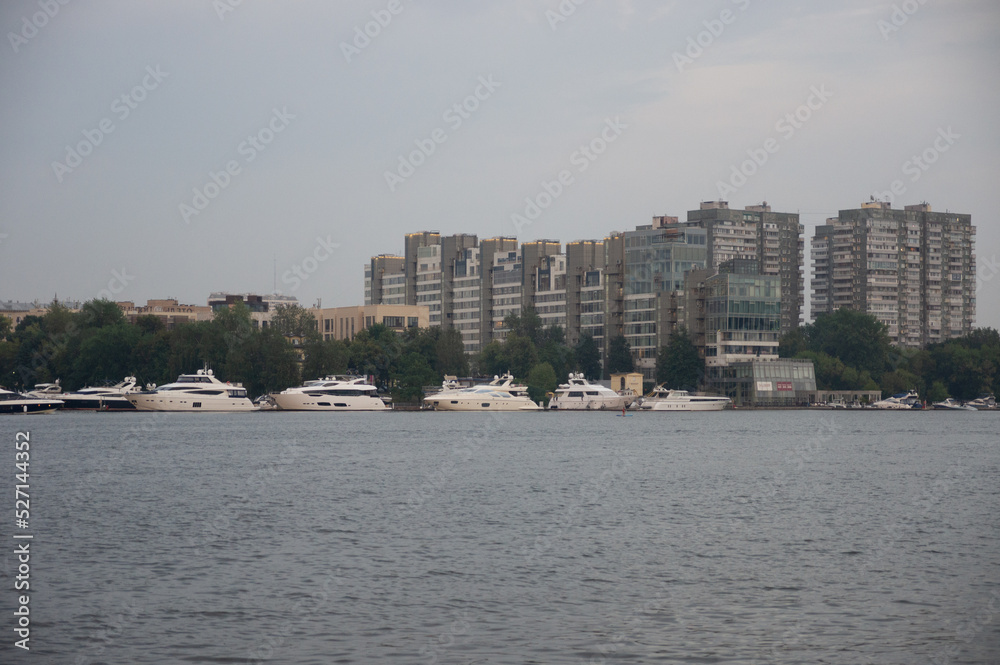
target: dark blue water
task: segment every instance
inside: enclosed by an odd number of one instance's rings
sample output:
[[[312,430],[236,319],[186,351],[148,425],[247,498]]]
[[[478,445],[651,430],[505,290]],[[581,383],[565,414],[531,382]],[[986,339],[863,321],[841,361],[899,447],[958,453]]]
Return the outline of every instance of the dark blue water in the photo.
[[[14,430],[31,431],[31,653],[13,648],[13,518],[0,520],[4,549],[0,662],[85,663],[1000,663],[1000,413],[761,411],[706,414],[516,413],[499,415],[446,413],[63,414],[1,418],[4,494],[13,509]]]

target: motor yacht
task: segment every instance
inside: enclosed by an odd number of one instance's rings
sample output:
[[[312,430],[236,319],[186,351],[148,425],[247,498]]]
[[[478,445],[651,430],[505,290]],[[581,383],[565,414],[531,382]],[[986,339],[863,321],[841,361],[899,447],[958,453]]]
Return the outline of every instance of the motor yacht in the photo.
[[[976,411],[977,409],[971,406],[965,405],[953,398],[948,398],[940,402],[936,402],[932,404],[934,409],[943,410],[972,411]]]
[[[280,410],[301,411],[370,411],[383,410],[387,408],[382,399],[378,396],[376,387],[367,382],[364,377],[348,376],[328,376],[323,379],[308,381],[301,386],[290,388],[279,393],[271,393],[270,397]]]
[[[128,376],[121,382],[109,387],[88,387],[72,393],[64,393],[59,398],[65,402],[63,408],[69,410],[93,410],[114,411],[135,410],[135,406],[127,400],[127,395],[136,391],[137,379],[133,376]]]
[[[988,410],[997,408],[996,405],[996,401],[994,395],[990,394],[991,395],[985,395],[978,398],[967,403],[967,406],[970,406],[978,410]]]
[[[887,409],[892,410],[913,409],[914,405],[920,402],[919,394],[916,391],[912,390],[906,393],[900,393],[879,401],[874,402],[871,406],[877,409]]]
[[[256,408],[248,397],[246,389],[240,384],[223,383],[215,377],[211,369],[203,369],[194,374],[181,374],[175,382],[163,385],[151,391],[129,393],[125,398],[140,411],[198,411],[215,412],[252,411]]]
[[[541,408],[525,394],[521,394],[490,384],[481,384],[473,387],[442,391],[424,398],[425,407],[442,411],[504,411],[537,410]]]
[[[54,399],[36,398],[0,388],[0,413],[51,413],[63,406],[62,400]]]
[[[650,395],[644,398],[639,405],[639,410],[658,411],[720,411],[731,405],[731,398],[724,396],[717,396],[691,395],[688,391],[682,390],[667,389],[660,385],[653,390]]]
[[[60,399],[55,396],[63,394],[59,378],[56,381],[48,383],[40,383],[35,385],[31,391],[24,393],[26,397],[38,399]]]
[[[548,409],[553,410],[620,410],[629,406],[635,401],[635,397],[621,395],[607,387],[587,381],[582,373],[570,373],[567,384],[560,384],[549,402]]]

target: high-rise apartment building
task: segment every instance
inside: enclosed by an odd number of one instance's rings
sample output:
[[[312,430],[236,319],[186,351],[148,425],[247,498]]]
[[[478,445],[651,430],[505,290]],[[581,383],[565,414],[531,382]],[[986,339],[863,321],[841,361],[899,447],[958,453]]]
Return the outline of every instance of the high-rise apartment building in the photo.
[[[365,268],[365,305],[375,305],[380,304],[395,305],[406,304],[406,288],[405,259],[399,256],[391,255],[380,255],[372,258]]]
[[[968,334],[974,326],[976,299],[975,229],[968,214],[933,212],[929,204],[924,203],[894,210],[889,203],[873,200],[856,209],[841,210],[839,216],[818,227],[812,239],[813,273],[812,317],[844,307],[871,314],[886,326],[892,343],[908,347],[919,347]]]
[[[702,202],[698,210],[689,211],[686,226],[694,225],[706,229],[709,267],[718,271],[721,264],[732,259],[756,259],[762,275],[778,275],[782,294],[781,313],[781,334],[792,331],[802,323],[805,287],[803,272],[804,256],[804,226],[800,224],[798,213],[774,212],[766,202],[739,210],[730,208],[726,201]]]

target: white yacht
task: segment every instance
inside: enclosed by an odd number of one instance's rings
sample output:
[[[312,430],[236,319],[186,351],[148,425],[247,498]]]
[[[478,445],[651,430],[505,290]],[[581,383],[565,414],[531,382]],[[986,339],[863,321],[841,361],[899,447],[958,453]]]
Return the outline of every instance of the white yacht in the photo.
[[[621,395],[607,387],[587,381],[582,373],[571,373],[567,384],[560,384],[550,401],[548,408],[552,410],[620,410],[628,407],[635,400],[634,396]]]
[[[383,410],[387,408],[382,399],[378,396],[376,387],[368,383],[364,377],[342,376],[329,376],[325,378],[306,382],[302,386],[290,388],[278,393],[271,393],[270,397],[280,410],[305,411],[368,411]]]
[[[724,396],[716,396],[691,395],[688,391],[667,389],[660,385],[653,390],[651,394],[643,399],[639,406],[640,410],[655,411],[721,411],[731,404],[731,398]]]
[[[487,384],[454,390],[444,391],[424,398],[424,403],[426,407],[442,411],[504,411],[537,410],[541,408],[526,395],[520,395],[498,389]]]
[[[51,413],[63,406],[62,400],[47,398],[37,398],[0,388],[0,414],[7,413]]]
[[[60,399],[55,396],[63,394],[59,378],[55,382],[47,383],[40,383],[35,385],[31,391],[24,393],[26,397],[38,399]]]
[[[125,398],[140,411],[199,411],[216,412],[251,411],[256,409],[241,384],[232,385],[227,382],[223,383],[214,376],[213,371],[209,370],[198,370],[196,374],[181,374],[175,382],[158,387],[154,391],[129,393]]]
[[[964,405],[953,398],[947,398],[946,400],[939,402],[933,403],[933,408],[940,410],[971,411],[976,411],[977,409],[972,406]]]
[[[88,387],[72,393],[65,393],[59,396],[64,403],[63,408],[69,410],[95,410],[114,411],[135,410],[135,406],[126,399],[128,394],[136,391],[137,379],[130,375],[121,382],[109,387]]]
[[[877,409],[899,410],[912,409],[916,403],[920,402],[919,396],[916,391],[911,390],[907,393],[900,393],[879,401],[874,402],[871,406]]]
[[[996,405],[996,401],[994,395],[988,394],[966,403],[970,406],[978,410],[988,410],[997,408]]]

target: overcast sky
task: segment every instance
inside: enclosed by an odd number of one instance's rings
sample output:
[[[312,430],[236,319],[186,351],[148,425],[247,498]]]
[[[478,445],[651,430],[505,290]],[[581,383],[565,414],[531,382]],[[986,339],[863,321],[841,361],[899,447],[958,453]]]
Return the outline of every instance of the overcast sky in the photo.
[[[1000,328],[1000,241],[993,190],[1000,174],[1000,7],[994,0],[819,3],[748,0],[680,3],[631,0],[389,1],[251,3],[239,0],[99,3],[11,0],[0,4],[2,96],[0,100],[0,300],[90,299],[102,294],[135,301],[166,297],[203,305],[211,291],[282,292],[325,307],[363,303],[363,264],[375,253],[402,253],[404,233],[423,230],[566,241],[603,238],[611,230],[629,230],[658,214],[683,217],[701,201],[724,197],[735,208],[767,201],[775,211],[800,212],[808,241],[816,224],[895,186],[895,207],[927,201],[935,209],[971,214],[978,231],[978,325]]]

